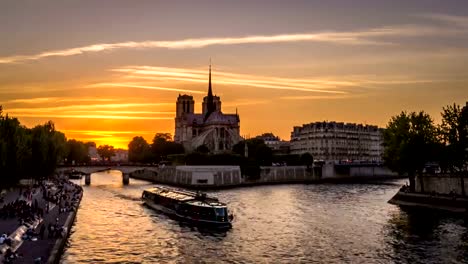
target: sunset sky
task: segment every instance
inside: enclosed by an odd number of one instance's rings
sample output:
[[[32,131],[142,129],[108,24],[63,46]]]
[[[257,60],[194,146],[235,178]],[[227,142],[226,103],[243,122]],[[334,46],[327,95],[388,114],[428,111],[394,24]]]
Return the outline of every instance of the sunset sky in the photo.
[[[463,104],[468,100],[468,1],[432,0],[410,1],[405,0],[251,1],[120,1],[28,1],[0,1],[0,104],[9,115],[19,118],[22,123],[29,127],[52,120],[67,137],[125,148],[133,136],[140,135],[150,141],[156,132],[174,133],[175,102],[178,94],[194,95],[196,112],[200,112],[202,99],[207,92],[208,66],[211,57],[214,93],[221,96],[224,113],[234,113],[238,108],[242,135],[253,136],[270,131],[288,141],[293,126],[323,120],[372,124],[384,127],[392,116],[404,111],[426,110],[438,123],[442,107],[452,103]]]

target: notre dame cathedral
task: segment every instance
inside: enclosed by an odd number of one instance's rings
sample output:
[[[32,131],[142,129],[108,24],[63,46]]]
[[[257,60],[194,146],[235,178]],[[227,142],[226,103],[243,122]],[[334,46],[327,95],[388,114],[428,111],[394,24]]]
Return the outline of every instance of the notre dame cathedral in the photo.
[[[174,141],[183,145],[187,151],[193,151],[204,144],[212,153],[217,153],[231,150],[235,144],[242,140],[240,136],[240,120],[236,110],[236,114],[224,114],[221,109],[221,101],[219,96],[213,96],[211,78],[211,66],[210,64],[209,73],[208,95],[204,97],[202,105],[202,113],[194,113],[194,108],[195,102],[192,95],[179,95],[176,104],[175,132]]]

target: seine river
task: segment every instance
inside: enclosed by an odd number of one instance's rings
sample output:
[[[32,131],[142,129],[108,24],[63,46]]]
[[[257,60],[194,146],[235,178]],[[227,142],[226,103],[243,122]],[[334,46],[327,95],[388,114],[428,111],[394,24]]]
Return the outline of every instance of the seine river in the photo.
[[[130,185],[123,187],[120,172],[113,171],[93,174],[91,186],[85,187],[83,198],[62,263],[468,263],[468,224],[463,220],[450,217],[403,211],[387,202],[405,181],[401,180],[382,184],[346,184],[282,185],[251,187],[226,190],[210,193],[228,204],[235,217],[232,230],[222,233],[212,233],[183,225],[142,205],[140,198],[143,189],[153,186],[148,182],[131,179]]]

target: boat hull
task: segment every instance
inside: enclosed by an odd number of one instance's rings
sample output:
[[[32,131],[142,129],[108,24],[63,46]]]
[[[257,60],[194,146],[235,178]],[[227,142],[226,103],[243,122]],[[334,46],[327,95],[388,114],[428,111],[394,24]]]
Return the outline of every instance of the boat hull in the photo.
[[[213,221],[202,219],[197,219],[177,213],[176,211],[172,209],[156,203],[148,199],[143,199],[145,205],[157,211],[161,212],[182,222],[197,226],[206,228],[223,229],[228,229],[232,228],[232,222],[225,222]]]

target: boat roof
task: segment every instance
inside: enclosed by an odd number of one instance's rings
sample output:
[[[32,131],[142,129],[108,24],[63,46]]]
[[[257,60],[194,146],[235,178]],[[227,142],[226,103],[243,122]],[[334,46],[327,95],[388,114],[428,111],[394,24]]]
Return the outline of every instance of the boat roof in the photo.
[[[217,198],[213,197],[206,196],[202,199],[197,198],[197,193],[184,190],[167,188],[165,187],[154,187],[149,189],[145,190],[145,192],[149,192],[176,200],[184,202],[191,205],[205,207],[210,207],[223,208],[227,207],[225,203],[219,202]]]
[[[174,190],[163,188],[156,187],[149,189],[145,190],[145,191],[153,193],[166,197],[181,201],[186,201],[193,200],[195,197],[192,195],[180,192],[178,192]]]

